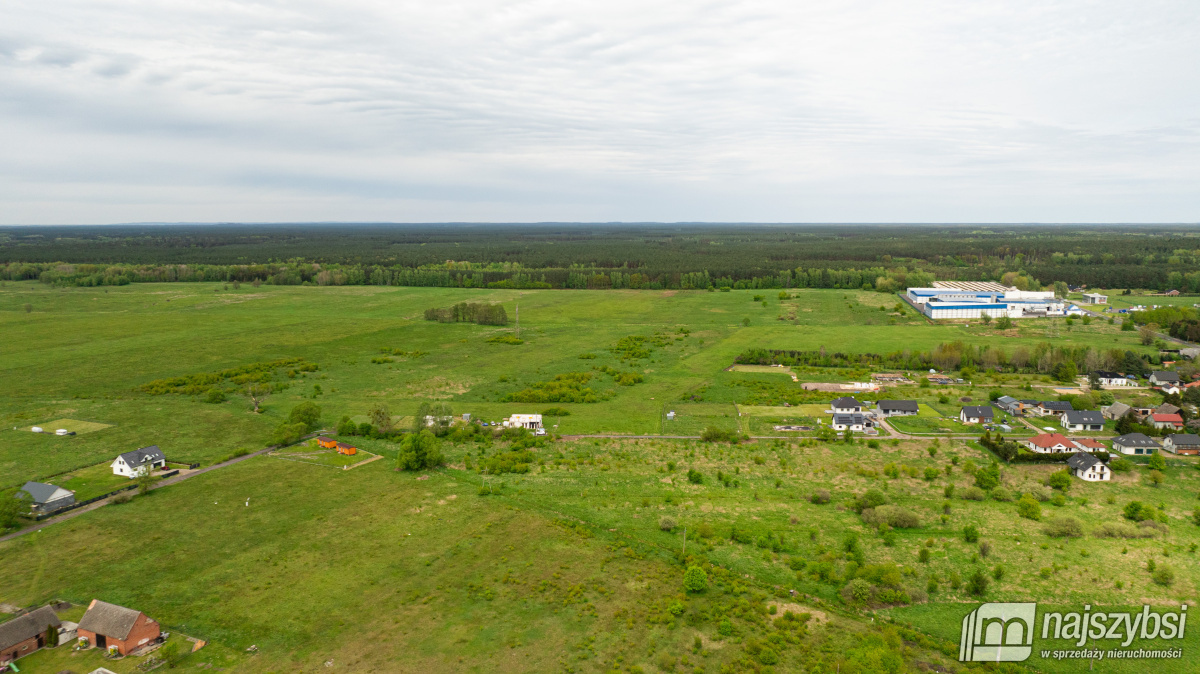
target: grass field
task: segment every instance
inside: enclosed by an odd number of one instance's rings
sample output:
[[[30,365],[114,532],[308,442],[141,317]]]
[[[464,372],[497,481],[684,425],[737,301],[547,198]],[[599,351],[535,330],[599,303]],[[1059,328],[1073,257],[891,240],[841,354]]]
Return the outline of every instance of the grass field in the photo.
[[[1167,605],[1195,595],[1200,577],[1192,517],[1200,475],[1189,459],[1173,459],[1158,487],[1141,466],[1105,485],[1074,482],[1058,504],[1041,502],[1044,520],[1065,514],[1081,522],[1083,538],[1052,539],[1007,500],[966,500],[970,468],[991,463],[980,448],[936,438],[855,444],[765,440],[738,445],[659,440],[580,438],[535,448],[530,472],[486,477],[469,468],[506,450],[502,444],[443,444],[448,467],[416,474],[393,471],[396,443],[355,436],[353,445],[386,458],[349,471],[330,469],[323,455],[260,456],[0,544],[0,601],[23,606],[60,598],[83,604],[95,597],[142,609],[172,630],[212,641],[216,648],[184,660],[184,670],[287,671],[385,671],[764,671],[774,658],[778,671],[883,672],[895,660],[912,669],[957,667],[957,621],[981,600]],[[327,428],[382,401],[402,424],[420,402],[444,401],[480,420],[563,407],[556,432],[696,435],[709,425],[748,433],[783,419],[820,419],[832,395],[813,396],[780,372],[726,371],[737,354],[750,347],[890,351],[956,340],[1013,346],[1055,339],[1146,352],[1135,336],[1100,321],[1057,333],[1030,321],[1009,332],[890,315],[895,297],[857,291],[793,291],[794,298],[762,307],[747,292],[503,291],[369,287],[246,287],[226,290],[219,284],[54,289],[29,282],[0,287],[0,322],[11,345],[0,365],[8,383],[0,416],[5,429],[57,418],[98,420],[113,427],[67,439],[10,430],[0,435],[0,483],[10,485],[66,471],[86,489],[104,479],[96,470],[122,451],[157,443],[170,459],[215,463],[241,448],[260,449],[295,404],[313,400]],[[260,415],[230,382],[225,402],[209,403],[201,393],[152,395],[139,387],[154,380],[209,373],[284,358],[302,358],[318,368],[280,376]],[[496,301],[521,306],[521,345],[488,343],[496,327],[424,322],[423,310],[461,301]],[[974,386],[894,389],[879,397],[919,399],[927,409],[953,416],[963,396],[985,405],[990,391],[1049,385],[1041,376],[978,376]],[[517,403],[504,400],[567,373],[587,373],[598,403]],[[847,577],[862,573],[874,592],[904,591],[911,605],[890,610],[935,639],[892,630],[869,614],[894,602],[844,600]],[[1093,535],[1135,499],[1162,516],[1167,528],[1147,538],[1113,539]],[[917,517],[918,526],[881,531],[858,515],[853,500],[870,490]],[[1003,468],[1001,482],[1013,493],[1038,492],[1054,466],[1014,465]],[[683,592],[685,565],[700,564],[711,574],[708,592]],[[951,580],[1005,569],[978,598]],[[623,359],[622,338],[645,337],[646,358]],[[1155,584],[1147,567],[1151,558],[1176,574],[1170,585]],[[790,611],[814,616],[802,631],[774,617]],[[48,672],[68,667],[60,648],[45,656]],[[988,550],[963,539],[966,525],[978,526]],[[642,382],[620,386],[611,372],[641,374]],[[419,354],[377,363],[384,349]],[[861,380],[866,373],[846,371],[837,380]],[[827,505],[809,499],[828,490]]]
[[[84,421],[64,418],[46,422],[34,425],[44,429],[44,432],[52,434],[58,430],[63,429],[76,433],[77,435],[90,433],[112,427],[111,425],[97,422]],[[32,426],[22,430],[32,430]]]

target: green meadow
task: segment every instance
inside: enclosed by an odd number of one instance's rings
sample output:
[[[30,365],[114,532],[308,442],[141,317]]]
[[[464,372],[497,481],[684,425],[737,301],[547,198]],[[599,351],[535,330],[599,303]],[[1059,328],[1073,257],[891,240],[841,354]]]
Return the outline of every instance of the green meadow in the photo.
[[[957,663],[957,624],[980,600],[1173,606],[1196,595],[1198,527],[1192,521],[1200,480],[1193,460],[1172,458],[1158,485],[1141,465],[1102,485],[1073,481],[1064,492],[1043,486],[1055,465],[1004,465],[992,494],[970,499],[973,472],[991,464],[991,455],[966,438],[822,442],[810,437],[764,438],[738,444],[614,437],[561,439],[533,447],[524,472],[481,475],[479,464],[515,452],[503,442],[442,442],[446,467],[415,474],[393,470],[398,445],[384,439],[340,438],[384,459],[343,471],[349,461],[302,447],[250,459],[0,544],[0,602],[25,606],[58,598],[84,605],[94,597],[144,610],[171,630],[213,643],[180,663],[185,670],[282,671],[865,672],[976,668]],[[570,415],[545,419],[558,435],[697,435],[708,426],[769,437],[776,423],[806,425],[821,417],[831,394],[801,391],[802,381],[863,381],[869,372],[824,373],[729,370],[736,355],[751,347],[885,353],[954,341],[1015,347],[1055,339],[1148,353],[1133,334],[1101,321],[1070,328],[1029,321],[1003,332],[984,325],[936,324],[895,308],[897,297],[873,292],[793,290],[785,301],[764,292],[495,290],[182,284],[64,289],[10,282],[0,289],[0,320],[5,336],[0,484],[59,477],[95,488],[107,479],[95,466],[133,448],[157,443],[171,460],[207,463],[268,444],[275,428],[300,402],[317,402],[327,429],[382,402],[401,422],[423,402],[442,402],[484,421],[561,406]],[[207,374],[280,359],[302,359],[316,369],[280,368],[259,415],[231,379],[218,382],[227,399],[208,403],[206,394],[152,394],[141,387],[156,380]],[[922,400],[921,424],[956,415],[962,397],[983,405],[993,390],[1033,397],[1052,395],[1043,376],[1008,374],[950,387],[901,387],[887,396]],[[505,327],[425,321],[424,310],[459,302],[503,302],[511,320]],[[568,373],[584,373],[597,402],[506,402]],[[1105,523],[1120,522],[1130,501],[1140,501],[1162,526],[1135,527],[1136,538],[1099,537]],[[107,428],[68,437],[29,433],[28,427],[59,418],[107,424]],[[77,669],[61,648],[21,660],[23,672]],[[1047,522],[1064,516],[1079,523],[1081,537],[1055,538],[1043,532]],[[1037,494],[1041,520],[1022,518],[1010,495]],[[690,565],[707,570],[707,590],[687,592],[682,577]],[[519,304],[521,345],[487,340],[515,332]],[[1170,583],[1155,582],[1150,563],[1172,571]],[[1097,663],[1095,671],[1136,671],[1127,664]],[[981,593],[967,588],[976,571],[988,580]],[[1045,671],[1079,671],[1066,665],[1038,661]],[[641,375],[642,381],[624,386],[613,373]],[[1185,662],[1161,663],[1162,672],[1188,671]],[[882,527],[871,513],[904,516]]]

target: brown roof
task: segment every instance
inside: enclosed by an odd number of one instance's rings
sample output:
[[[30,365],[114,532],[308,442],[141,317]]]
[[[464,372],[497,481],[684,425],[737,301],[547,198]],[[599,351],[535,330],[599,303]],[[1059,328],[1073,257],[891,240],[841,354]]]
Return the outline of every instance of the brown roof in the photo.
[[[62,623],[50,606],[44,606],[26,614],[19,616],[0,625],[0,650],[4,650],[21,642],[45,633],[49,626],[58,626]]]
[[[141,613],[134,610],[98,600],[94,600],[78,624],[80,629],[117,639],[123,640],[127,637]]]

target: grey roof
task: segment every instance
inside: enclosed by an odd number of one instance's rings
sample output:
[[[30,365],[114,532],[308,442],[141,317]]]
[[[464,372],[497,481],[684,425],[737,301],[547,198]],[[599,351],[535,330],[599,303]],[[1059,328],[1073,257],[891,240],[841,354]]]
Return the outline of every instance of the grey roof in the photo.
[[[157,445],[150,446],[123,453],[119,455],[129,466],[139,466],[143,463],[150,461],[165,461],[165,456]]]
[[[1178,382],[1180,379],[1178,373],[1173,371],[1154,371],[1151,375],[1156,381],[1165,382]]]
[[[1154,413],[1159,414],[1179,414],[1180,408],[1172,404],[1167,403],[1163,403],[1154,409]]]
[[[840,397],[831,402],[833,408],[861,408],[863,404],[852,397]]]
[[[1048,410],[1068,412],[1074,409],[1072,405],[1069,401],[1043,401],[1038,404],[1043,408]]]
[[[1200,446],[1200,436],[1193,434],[1172,434],[1167,436],[1175,446]]]
[[[1010,396],[1005,395],[1000,397],[995,402],[1002,405],[1011,405],[1020,401]]]
[[[85,613],[77,628],[121,640],[127,637],[141,613],[138,611],[98,600],[94,600]]]
[[[1071,468],[1079,470],[1085,470],[1097,464],[1104,464],[1101,460],[1088,452],[1081,451],[1076,453],[1069,458],[1067,463]]]
[[[962,411],[966,417],[974,418],[994,417],[994,412],[990,406],[963,406]]]
[[[919,406],[916,401],[908,400],[879,400],[878,405],[879,409],[891,409],[907,411],[919,411]]]
[[[1132,409],[1129,405],[1122,402],[1116,402],[1102,409],[1116,417],[1121,417],[1123,416]]]
[[[1113,439],[1113,443],[1128,447],[1159,447],[1158,443],[1148,436],[1144,434],[1135,432],[1119,436]]]
[[[1116,372],[1099,370],[1095,370],[1091,372],[1099,378],[1113,379],[1124,378],[1124,376]]]
[[[44,606],[0,624],[0,651],[4,650],[21,642],[45,633],[49,626],[57,627],[62,623],[50,606]]]
[[[865,419],[864,415],[856,413],[852,414],[843,414],[834,414],[833,421],[835,424],[860,425],[865,423]]]
[[[1082,410],[1080,411],[1068,411],[1063,415],[1068,424],[1104,424],[1104,417],[1099,411]]]
[[[29,494],[35,504],[43,504],[51,502],[55,493],[62,488],[51,484],[29,481],[20,490]],[[70,490],[62,490],[72,494]]]

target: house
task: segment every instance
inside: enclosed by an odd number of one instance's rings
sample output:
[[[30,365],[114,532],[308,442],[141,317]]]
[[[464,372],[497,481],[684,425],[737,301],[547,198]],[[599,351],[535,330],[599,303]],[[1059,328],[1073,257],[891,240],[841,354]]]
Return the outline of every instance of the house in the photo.
[[[1114,438],[1112,442],[1113,451],[1128,455],[1144,455],[1154,454],[1159,447],[1158,443],[1144,434],[1140,433],[1130,433]]]
[[[1099,411],[1076,411],[1072,410],[1063,414],[1061,418],[1061,424],[1066,430],[1074,432],[1085,431],[1101,431],[1104,427],[1104,417]]]
[[[1175,297],[1180,295],[1180,291],[1176,289],[1173,289],[1163,293],[1164,296]]]
[[[1086,481],[1107,481],[1111,479],[1111,470],[1098,458],[1092,454],[1080,451],[1068,459],[1068,467],[1072,475]]]
[[[994,405],[1002,410],[1014,415],[1018,415],[1022,408],[1021,401],[1018,400],[1010,396],[1002,396],[993,402]]]
[[[75,500],[74,492],[51,484],[29,481],[21,489],[18,495],[23,492],[29,495],[31,503],[30,509],[35,513],[49,513],[74,504]]]
[[[1077,447],[1073,441],[1062,435],[1057,433],[1046,433],[1017,441],[1032,452],[1039,453],[1052,453],[1074,451]]]
[[[130,478],[134,478],[141,474],[143,470],[152,471],[156,468],[165,468],[165,456],[157,445],[153,445],[124,453],[118,456],[111,465],[114,474]]]
[[[872,425],[861,413],[852,413],[850,414],[834,414],[832,423],[833,429],[837,431],[852,431],[861,432]]]
[[[323,436],[316,437],[317,446],[328,449],[336,449],[339,443],[335,439]]]
[[[86,640],[89,647],[114,650],[121,655],[126,655],[157,640],[161,633],[158,623],[148,617],[142,612],[94,599],[80,621],[77,630],[77,635],[80,641]]]
[[[1076,447],[1083,451],[1098,451],[1107,452],[1108,448],[1101,442],[1095,439],[1083,438],[1072,439],[1072,441]]]
[[[1038,403],[1039,414],[1042,416],[1059,416],[1074,409],[1071,403],[1067,401],[1043,401]]]
[[[831,402],[831,406],[835,414],[850,414],[861,413],[862,409],[862,404],[853,397],[840,397]]]
[[[916,401],[908,400],[880,400],[877,405],[880,413],[883,417],[917,415],[919,411],[919,406]]]
[[[1173,371],[1153,371],[1148,379],[1150,384],[1156,386],[1171,385],[1175,385],[1179,384],[1180,380],[1178,373]]]
[[[1193,434],[1172,434],[1165,437],[1162,444],[1162,448],[1173,453],[1183,455],[1195,455],[1200,454],[1200,436]]]
[[[1108,371],[1097,370],[1091,373],[1095,376],[1101,388],[1127,387],[1126,386],[1136,385],[1136,381],[1132,381],[1120,373]]]
[[[1183,418],[1178,414],[1165,414],[1155,413],[1150,415],[1151,424],[1156,428],[1161,429],[1183,429]]]
[[[1124,417],[1132,409],[1129,405],[1119,402],[1114,402],[1112,405],[1102,406],[1100,410],[1105,419],[1117,420]]]
[[[1169,403],[1164,403],[1153,409],[1152,414],[1156,413],[1159,414],[1177,414],[1181,411],[1179,407]]]
[[[993,409],[989,406],[963,406],[960,412],[960,421],[965,424],[986,423],[990,423],[993,419]]]
[[[57,633],[62,622],[50,606],[44,606],[0,624],[0,665],[4,665],[26,655],[30,654],[46,646],[46,640],[49,630],[53,630]]]
[[[503,426],[507,428],[523,428],[536,431],[543,428],[542,421],[542,415],[538,414],[512,414],[509,419],[503,422]]]
[[[357,451],[356,447],[341,442],[337,442],[335,446],[338,454],[349,455],[355,455]]]

